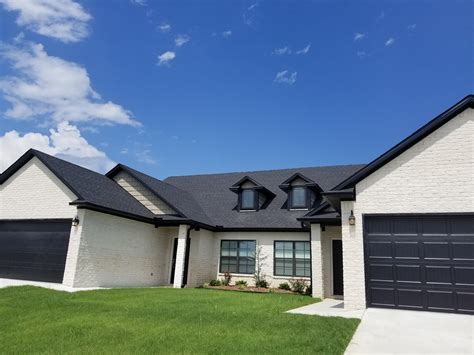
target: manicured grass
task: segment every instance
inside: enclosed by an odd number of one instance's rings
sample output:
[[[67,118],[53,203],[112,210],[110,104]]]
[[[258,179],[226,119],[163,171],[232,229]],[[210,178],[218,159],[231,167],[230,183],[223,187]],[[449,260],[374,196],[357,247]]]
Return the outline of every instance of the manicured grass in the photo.
[[[0,353],[7,353],[212,353],[309,353],[342,354],[351,338],[358,324],[358,320],[286,314],[284,311],[314,302],[310,297],[279,294],[257,294],[201,289],[122,289],[81,292],[71,294],[33,287],[12,287],[0,290]]]

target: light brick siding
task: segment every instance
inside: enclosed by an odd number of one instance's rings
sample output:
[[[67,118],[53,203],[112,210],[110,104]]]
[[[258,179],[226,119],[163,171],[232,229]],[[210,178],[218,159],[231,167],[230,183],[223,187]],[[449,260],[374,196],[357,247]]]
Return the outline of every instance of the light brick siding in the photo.
[[[125,172],[122,171],[115,176],[114,175],[114,180],[123,188],[147,208],[155,214],[177,214],[169,205],[159,198],[151,191],[132,176]]]
[[[216,246],[214,233],[207,230],[201,229],[198,231],[192,230],[190,235],[191,241],[190,258],[189,265],[188,280],[187,287],[195,287],[200,286],[216,277],[216,273],[218,261],[219,250],[216,250]]]
[[[38,158],[34,157],[5,182],[0,187],[0,219],[41,219],[64,218],[73,218],[76,213],[76,207],[68,205],[70,201],[76,200],[76,196],[41,162]]]
[[[330,227],[326,226],[322,231],[320,224],[311,224],[311,242],[312,264],[312,273],[313,281],[312,296],[320,298],[329,297],[333,296],[332,273],[332,239],[341,239],[341,227]]]
[[[365,291],[363,246],[363,215],[379,213],[434,213],[457,212],[474,212],[474,109],[467,109],[405,152],[360,182],[356,186],[356,202],[342,202],[342,224],[344,265],[344,291],[345,307],[351,309],[366,308]],[[356,218],[356,226],[349,226],[347,219],[352,209]]]
[[[176,234],[176,228],[155,228],[153,225],[89,210],[80,210],[80,224],[72,230],[64,281],[65,285],[76,287],[98,287],[154,286],[169,284],[169,264],[172,236]]]

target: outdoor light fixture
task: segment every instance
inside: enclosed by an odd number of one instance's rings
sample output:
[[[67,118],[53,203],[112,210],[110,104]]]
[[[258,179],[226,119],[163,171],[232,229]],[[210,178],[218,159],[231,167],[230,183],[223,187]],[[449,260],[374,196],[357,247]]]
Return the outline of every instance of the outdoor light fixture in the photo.
[[[349,217],[348,218],[349,225],[355,225],[355,221],[356,221],[355,217],[353,213],[353,210],[351,210],[351,213]]]
[[[76,215],[72,220],[72,226],[76,227],[77,226],[78,226],[80,221],[78,216]]]

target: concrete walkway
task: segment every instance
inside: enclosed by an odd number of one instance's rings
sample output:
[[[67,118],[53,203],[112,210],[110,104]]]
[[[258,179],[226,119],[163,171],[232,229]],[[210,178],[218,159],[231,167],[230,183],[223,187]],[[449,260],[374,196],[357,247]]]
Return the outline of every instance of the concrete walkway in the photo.
[[[0,278],[0,288],[10,287],[15,286],[36,286],[59,291],[72,292],[84,291],[101,289],[103,288],[73,288],[65,286],[61,284],[44,282],[29,281],[25,280],[20,280],[8,279]]]
[[[344,309],[344,302],[340,300],[326,298],[321,302],[305,306],[288,311],[287,313],[324,316],[333,317],[356,318],[361,318],[366,310],[355,310],[349,311]]]
[[[369,308],[365,312],[358,328],[345,353],[348,354],[470,354],[474,354],[474,316],[468,315],[441,313]]]

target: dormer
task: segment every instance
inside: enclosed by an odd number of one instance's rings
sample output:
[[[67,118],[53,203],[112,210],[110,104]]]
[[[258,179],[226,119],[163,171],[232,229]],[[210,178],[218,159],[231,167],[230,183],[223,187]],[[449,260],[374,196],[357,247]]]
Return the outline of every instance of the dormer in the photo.
[[[315,201],[322,191],[322,190],[317,183],[300,173],[296,173],[279,185],[279,186],[283,191],[287,192],[288,196],[287,205],[288,210],[305,210],[309,209],[313,206]]]
[[[230,190],[238,195],[237,206],[237,210],[241,212],[250,211],[257,211],[265,207],[276,195],[253,179],[249,176],[245,176],[229,188]]]

